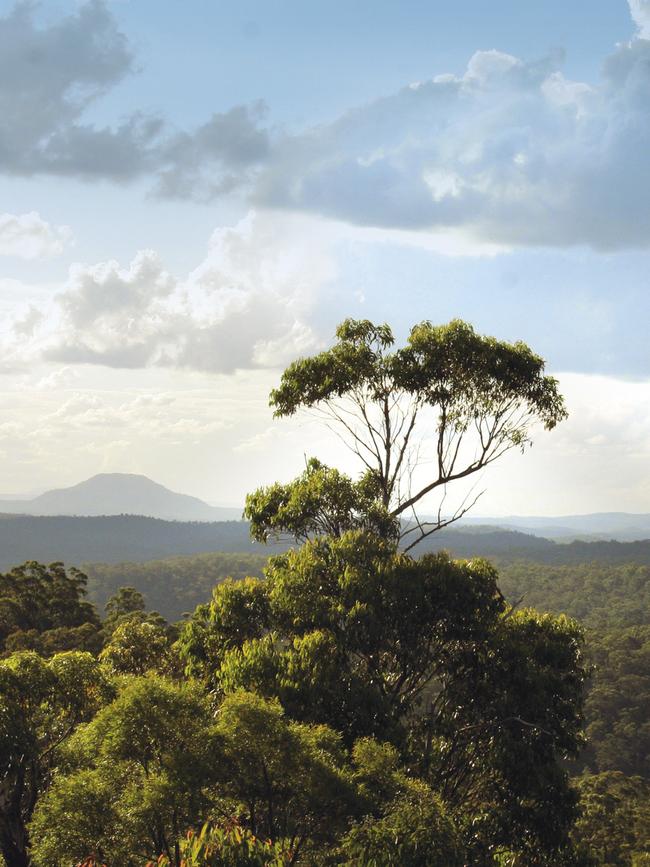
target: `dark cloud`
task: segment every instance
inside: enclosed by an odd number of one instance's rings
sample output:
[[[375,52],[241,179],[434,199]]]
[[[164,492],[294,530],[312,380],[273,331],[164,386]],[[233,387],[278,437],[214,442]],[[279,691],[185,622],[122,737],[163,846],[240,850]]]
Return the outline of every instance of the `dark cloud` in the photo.
[[[79,8],[76,12],[42,29],[35,24],[33,3],[18,3],[7,17],[0,19],[0,165],[4,173],[24,175],[45,172],[69,174],[78,172],[72,167],[83,150],[86,163],[80,174],[106,174],[102,159],[116,145],[124,161],[120,172],[132,174],[141,170],[140,144],[130,123],[120,130],[99,130],[80,122],[87,107],[132,71],[133,57],[126,39],[119,31],[103,3],[93,0]]]
[[[120,32],[104,1],[90,0],[71,14],[41,28],[35,21],[33,3],[19,2],[8,16],[0,19],[0,172],[12,175],[46,174],[125,181],[144,175],[158,176],[157,189],[160,195],[206,199],[231,190],[245,182],[250,165],[265,157],[268,149],[267,133],[258,126],[264,110],[261,104],[237,107],[213,117],[193,132],[175,133],[164,119],[135,113],[115,127],[101,127],[83,122],[87,108],[134,71],[134,57],[126,36]]]
[[[192,198],[202,201],[209,201],[220,195],[229,193],[251,180],[250,169],[264,161],[269,155],[270,146],[268,133],[259,126],[267,112],[263,101],[250,106],[237,106],[225,113],[213,114],[210,120],[192,133],[180,133],[172,137],[160,150],[160,158],[164,165],[159,173],[156,191],[161,197],[176,198]]]

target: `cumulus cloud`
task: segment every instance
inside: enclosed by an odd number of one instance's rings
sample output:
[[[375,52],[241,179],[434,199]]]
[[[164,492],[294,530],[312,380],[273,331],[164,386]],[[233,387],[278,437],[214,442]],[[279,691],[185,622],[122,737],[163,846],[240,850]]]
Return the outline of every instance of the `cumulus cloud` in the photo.
[[[34,211],[20,215],[5,213],[0,215],[0,255],[32,259],[60,254],[72,239],[72,235],[69,227],[65,226],[56,227],[43,220],[38,213]]]
[[[602,82],[596,87],[566,79],[553,59],[532,63],[495,51],[480,51],[472,57],[463,76],[444,75],[409,87],[278,145],[268,169],[261,175],[256,195],[261,203],[307,211],[358,224],[404,229],[462,229],[475,238],[492,243],[553,245],[586,244],[601,248],[650,245],[650,212],[647,207],[650,190],[650,40],[637,39],[619,47],[606,61]]]
[[[134,54],[103,0],[89,0],[70,14],[44,26],[37,26],[33,2],[19,2],[0,22],[0,165],[2,173],[23,176],[46,174],[73,176],[85,179],[106,178],[120,183],[143,175],[158,176],[157,187],[160,194],[206,198],[230,191],[246,181],[249,166],[264,156],[267,146],[266,132],[258,127],[264,111],[261,104],[237,107],[213,117],[194,131],[177,133],[164,118],[135,111],[114,127],[101,127],[84,120],[88,108],[134,71]]]
[[[154,251],[140,251],[127,268],[121,268],[118,262],[110,261],[90,266],[72,265],[66,289],[55,299],[58,310],[57,327],[60,336],[45,351],[45,358],[68,364],[90,362],[126,367],[144,367],[154,351],[166,318],[165,302],[176,285]]]
[[[32,305],[18,313],[5,336],[1,357],[13,364],[44,360],[65,365],[96,364],[117,368],[161,367],[227,373],[240,369],[278,367],[296,355],[314,348],[318,340],[309,322],[309,309],[334,272],[329,256],[304,237],[301,244],[291,217],[250,214],[234,227],[221,228],[213,234],[206,257],[184,280],[175,280],[154,251],[140,251],[126,268],[115,261],[72,266],[65,287],[55,296],[47,310]]]
[[[496,50],[476,52],[462,75],[439,75],[353,109],[332,122],[290,136],[270,127],[262,102],[215,113],[193,130],[176,130],[167,119],[133,112],[119,126],[102,128],[85,121],[87,108],[132,72],[135,57],[103,1],[92,0],[51,25],[36,26],[32,4],[20,3],[0,23],[0,165],[7,174],[51,173],[122,181],[145,176],[158,196],[206,202],[235,193],[262,207],[308,212],[350,224],[421,233],[459,233],[479,245],[588,245],[600,249],[650,246],[650,113],[650,0],[628,0],[637,35],[605,58],[602,77],[595,85],[566,79],[556,57],[530,63]]]
[[[50,391],[69,388],[74,385],[79,378],[79,374],[74,368],[68,367],[63,367],[55,370],[38,380],[35,386],[35,390]]]

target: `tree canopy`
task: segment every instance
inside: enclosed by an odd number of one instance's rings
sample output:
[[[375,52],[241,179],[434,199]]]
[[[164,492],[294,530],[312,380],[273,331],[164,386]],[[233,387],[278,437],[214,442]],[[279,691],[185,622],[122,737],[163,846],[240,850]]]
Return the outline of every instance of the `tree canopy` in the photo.
[[[408,547],[463,516],[478,497],[467,494],[451,512],[445,506],[447,486],[476,474],[513,448],[524,449],[531,441],[531,427],[538,422],[549,431],[567,415],[555,378],[544,374],[544,361],[521,341],[513,344],[477,334],[470,325],[457,319],[440,327],[424,321],[413,327],[404,347],[392,351],[394,336],[389,326],[349,318],[338,327],[334,346],[320,354],[293,362],[284,372],[279,387],[271,392],[270,402],[277,417],[289,416],[303,409],[314,410],[335,430],[360,461],[362,476],[357,483],[311,461],[305,474],[293,484],[258,490],[247,498],[245,514],[250,519],[254,538],[264,539],[286,533],[302,539],[314,532],[342,532],[364,523],[401,536]],[[422,518],[423,507],[434,510],[434,518]],[[434,506],[425,506],[432,495],[438,495]]]
[[[341,733],[349,748],[358,738],[375,737],[392,743],[415,774],[472,825],[464,841],[475,851],[497,844],[524,852],[559,850],[567,838],[576,803],[563,764],[581,745],[581,695],[586,672],[582,659],[582,636],[575,622],[529,611],[511,612],[497,588],[496,573],[485,561],[453,562],[445,555],[426,555],[417,561],[377,535],[352,530],[341,537],[322,537],[270,560],[265,579],[223,583],[215,589],[212,603],[201,607],[181,631],[178,647],[190,673],[201,678],[219,696],[246,690],[280,702],[290,716],[304,724],[324,724]]]
[[[87,578],[83,572],[74,568],[66,570],[62,563],[54,563],[48,566],[31,561],[0,575],[0,654],[17,650],[33,649],[48,655],[59,651],[82,648],[96,652],[101,646],[100,621],[93,605],[85,599]]]
[[[92,717],[111,693],[111,686],[96,659],[88,653],[74,651],[58,654],[47,661],[33,651],[22,651],[0,661],[0,851],[9,867],[25,867],[29,866],[27,824],[31,818],[40,795],[48,786],[57,763],[57,750],[71,735],[79,724]]]

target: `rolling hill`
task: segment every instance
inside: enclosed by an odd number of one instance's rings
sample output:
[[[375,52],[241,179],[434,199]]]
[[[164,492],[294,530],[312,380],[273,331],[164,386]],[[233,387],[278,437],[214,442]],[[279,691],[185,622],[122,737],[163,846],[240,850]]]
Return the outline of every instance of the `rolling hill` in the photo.
[[[577,515],[569,515],[552,517],[532,516],[511,516],[499,518],[487,517],[465,517],[458,526],[467,527],[478,525],[485,525],[518,531],[561,541],[581,540],[614,540],[624,542],[650,539],[650,513],[641,513],[608,512]]]
[[[29,559],[50,562],[60,560],[71,566],[87,562],[115,563],[127,560],[138,562],[172,556],[214,552],[270,554],[287,546],[277,545],[266,546],[251,542],[247,523],[242,521],[202,522],[169,521],[141,516],[123,515],[86,517],[10,515],[0,517],[0,569],[5,569]],[[432,535],[416,552],[420,554],[428,550],[447,549],[456,557],[484,556],[499,562],[523,560],[552,564],[566,564],[592,562],[650,564],[650,540],[625,543],[608,541],[558,543],[519,532],[489,528],[449,528]]]

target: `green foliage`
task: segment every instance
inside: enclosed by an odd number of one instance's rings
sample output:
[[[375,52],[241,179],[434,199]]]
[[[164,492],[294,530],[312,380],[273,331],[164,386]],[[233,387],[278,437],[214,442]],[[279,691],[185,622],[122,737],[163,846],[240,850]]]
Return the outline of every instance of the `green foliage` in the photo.
[[[64,867],[92,860],[92,864],[103,865],[105,856],[110,857],[109,863],[129,865],[134,863],[125,840],[127,833],[116,808],[117,797],[114,776],[101,769],[83,769],[70,776],[57,776],[53,787],[39,802],[30,828],[33,841],[31,852],[34,864],[46,867]],[[124,774],[123,780],[128,786],[128,777]]]
[[[146,608],[145,599],[141,592],[130,586],[123,586],[109,599],[105,606],[106,615],[103,623],[104,631],[110,634],[124,621],[144,614]]]
[[[549,430],[567,416],[555,379],[544,375],[544,361],[521,342],[512,344],[476,334],[471,326],[457,319],[440,327],[424,321],[412,328],[405,347],[391,352],[394,339],[389,326],[348,319],[339,326],[335,346],[315,356],[294,361],[284,372],[279,387],[271,392],[270,402],[277,416],[289,416],[301,409],[317,409],[334,423],[359,459],[364,473],[357,483],[317,462],[309,463],[305,474],[290,484],[260,489],[247,498],[246,510],[256,539],[268,539],[286,533],[300,539],[323,533],[338,535],[352,529],[371,528],[390,538],[398,531],[411,547],[431,533],[459,518],[470,506],[465,502],[451,516],[443,517],[440,506],[437,519],[400,526],[400,518],[410,516],[426,495],[443,494],[448,483],[471,476],[512,448],[523,449],[530,441],[529,429],[536,420]],[[413,488],[413,471],[423,448],[434,469],[418,488]]]
[[[100,659],[112,671],[119,674],[142,675],[149,671],[156,671],[160,673],[171,672],[176,668],[176,659],[172,647],[172,637],[164,625],[144,619],[134,618],[125,620],[115,628],[108,642],[100,654]]]
[[[48,657],[59,652],[78,650],[87,651],[97,656],[102,646],[104,636],[95,622],[87,622],[75,627],[58,627],[40,632],[36,629],[24,630],[17,630],[9,634],[5,642],[4,651],[6,655],[25,650],[32,650],[43,656]]]
[[[502,586],[511,597],[525,595],[527,600],[554,610],[564,610],[583,619],[587,626],[587,654],[595,669],[585,703],[587,746],[579,763],[590,771],[578,780],[578,791],[581,797],[580,814],[574,833],[578,847],[591,852],[595,864],[622,865],[640,865],[649,859],[647,829],[650,825],[648,793],[650,742],[650,623],[647,618],[650,602],[650,570],[645,566],[631,563],[614,567],[601,562],[568,567],[552,567],[535,564],[517,563],[504,567]]]
[[[47,786],[56,765],[58,750],[78,725],[92,716],[110,696],[111,689],[97,661],[89,653],[69,652],[58,654],[47,660],[30,651],[24,651],[0,661],[0,849],[7,863],[13,866],[27,864],[27,849],[29,841],[26,826],[32,815],[38,797]]]
[[[291,863],[291,855],[284,844],[260,839],[234,821],[223,827],[205,824],[198,835],[190,831],[180,844],[180,851],[184,867],[285,867]],[[168,867],[170,861],[164,856],[155,863],[160,867]]]
[[[228,553],[221,551],[213,553],[154,560],[142,563],[87,564],[84,568],[89,577],[89,596],[102,605],[127,585],[144,597],[146,606],[155,609],[171,622],[181,619],[184,612],[189,612],[210,599],[213,588],[227,577],[238,579],[251,575],[259,577],[268,558],[268,552],[252,554],[247,525],[236,523],[241,546],[250,549],[245,553]],[[220,540],[216,537],[206,543],[206,547],[219,545]]]
[[[342,863],[353,867],[358,864],[367,867],[461,867],[464,863],[463,850],[455,828],[439,798],[423,783],[412,783],[406,791],[389,803],[380,817],[368,817],[346,834],[341,845]]]
[[[542,376],[544,361],[521,342],[513,344],[478,335],[469,324],[456,319],[444,326],[433,326],[429,321],[413,326],[405,347],[390,355],[387,351],[395,341],[388,325],[377,326],[366,320],[358,321],[347,319],[337,329],[338,342],[330,349],[316,356],[294,362],[284,372],[280,386],[271,393],[271,404],[278,416],[290,415],[303,406],[313,406],[334,397],[341,397],[357,389],[366,389],[371,400],[381,400],[386,392],[404,391],[434,406],[443,406],[457,425],[463,424],[471,402],[476,402],[475,414],[492,413],[506,402],[513,400],[528,402],[548,428],[553,427],[565,414],[562,400],[557,393],[555,379]]]
[[[381,500],[381,492],[375,475],[366,472],[357,483],[335,469],[329,468],[316,459],[312,458],[307,461],[306,470],[299,478],[288,484],[277,483],[267,488],[261,488],[246,497],[244,517],[250,520],[250,530],[253,540],[266,543],[271,539],[279,539],[284,534],[303,541],[312,536],[322,535],[339,536],[347,530],[358,529],[377,533],[381,536],[397,538],[400,524],[388,512]]]
[[[594,682],[589,694],[586,708],[587,730],[590,746],[585,762],[600,771],[619,770],[630,775],[640,775],[650,782],[650,622],[646,625],[615,629],[602,633],[591,633],[591,657],[596,667]]]
[[[585,775],[576,782],[581,798],[581,811],[574,830],[574,837],[578,844],[589,848],[595,860],[595,864],[610,867],[637,867],[650,857],[650,784],[637,776],[627,777],[619,772],[608,772],[595,775]]]
[[[300,724],[287,719],[279,703],[265,700],[251,693],[238,692],[226,697],[219,710],[217,730],[222,739],[226,769],[221,788],[238,804],[238,815],[246,815],[248,825],[257,837],[288,841],[293,851],[336,839],[354,802],[355,793],[345,773],[345,756],[339,735],[326,726]]]
[[[629,775],[640,775],[650,781],[650,621],[650,568],[633,564],[614,567],[603,564],[585,564],[573,567],[551,567],[528,563],[517,563],[503,567],[501,585],[509,598],[519,598],[524,594],[527,601],[557,611],[565,611],[581,619],[587,626],[587,653],[594,670],[585,705],[588,745],[581,759],[582,765],[593,771],[619,770]]]
[[[526,610],[508,614],[500,623],[486,649],[486,664],[460,682],[459,711],[432,761],[433,778],[447,803],[457,804],[471,823],[470,833],[474,849],[488,851],[495,842],[529,858],[562,850],[575,815],[576,798],[569,786],[566,759],[575,756],[582,742],[581,701],[586,675],[582,653],[582,633],[575,622]],[[466,769],[478,761],[484,772],[469,777]],[[450,753],[449,742],[456,746]]]
[[[536,554],[533,562],[519,561],[511,563],[500,562],[500,586],[507,599],[517,600],[524,596],[526,604],[539,609],[565,613],[580,620],[585,627],[596,634],[615,628],[647,624],[650,610],[650,567],[634,561],[643,543],[575,543],[554,546],[560,555],[578,546],[584,561],[573,565],[543,565]],[[617,565],[609,563],[609,558],[602,556],[603,546],[608,546],[614,552],[624,552],[628,561]]]
[[[267,583],[259,579],[250,577],[237,581],[228,578],[215,587],[210,604],[198,606],[192,617],[181,628],[178,646],[179,651],[186,664],[187,674],[203,674],[212,669],[228,650],[241,647],[245,641],[262,636],[270,625],[270,612]]]
[[[274,857],[290,847],[292,858],[317,846],[334,843],[357,804],[356,789],[347,772],[346,757],[338,734],[324,726],[301,725],[286,718],[279,704],[247,693],[236,693],[223,700],[215,720],[207,697],[196,684],[177,685],[150,674],[143,678],[126,678],[121,694],[69,740],[61,771],[37,806],[31,826],[35,864],[45,867],[63,867],[91,856],[113,867],[138,863],[162,853],[174,867],[181,867],[183,829],[199,825],[212,812],[239,816],[254,836],[279,844],[259,850]],[[222,829],[203,842],[233,841]]]
[[[94,607],[85,600],[87,577],[77,569],[66,570],[62,563],[54,563],[49,566],[30,561],[0,576],[0,654],[32,649],[47,655],[60,651],[81,648],[96,651],[101,647],[100,622]]]
[[[361,735],[380,733],[384,738],[412,710],[426,685],[437,676],[453,676],[454,666],[464,664],[463,654],[488,634],[503,607],[492,570],[486,563],[456,564],[443,555],[429,555],[418,561],[396,552],[393,546],[373,536],[351,532],[340,539],[321,539],[307,543],[303,548],[272,558],[266,570],[266,581],[220,585],[208,610],[201,608],[181,632],[178,649],[193,671],[221,689],[253,688],[269,696],[278,695],[289,712],[299,720],[325,722],[344,732],[349,742]],[[245,627],[240,624],[241,594],[256,593],[257,605],[243,609],[252,614]]]
[[[208,699],[195,684],[174,684],[153,674],[140,678],[127,678],[121,693],[86,726],[76,732],[66,745],[65,772],[57,775],[45,796],[39,801],[31,827],[35,863],[44,867],[63,867],[92,855],[114,867],[131,864],[166,853],[176,867],[180,864],[174,845],[186,828],[200,823],[214,802],[207,789],[219,776],[221,751]],[[102,810],[97,810],[97,797],[101,797]]]
[[[309,541],[302,548],[270,559],[265,582],[232,583],[216,588],[212,606],[203,607],[183,629],[177,646],[190,669],[222,694],[245,688],[279,700],[293,718],[305,722],[326,724],[343,733],[345,744],[367,735],[391,740],[418,773],[467,821],[465,837],[476,850],[499,843],[528,851],[563,846],[574,813],[575,799],[561,764],[581,743],[581,693],[585,677],[580,630],[573,621],[532,612],[508,612],[497,587],[495,571],[484,561],[452,562],[444,555],[427,555],[416,561],[379,537],[358,533]]]

